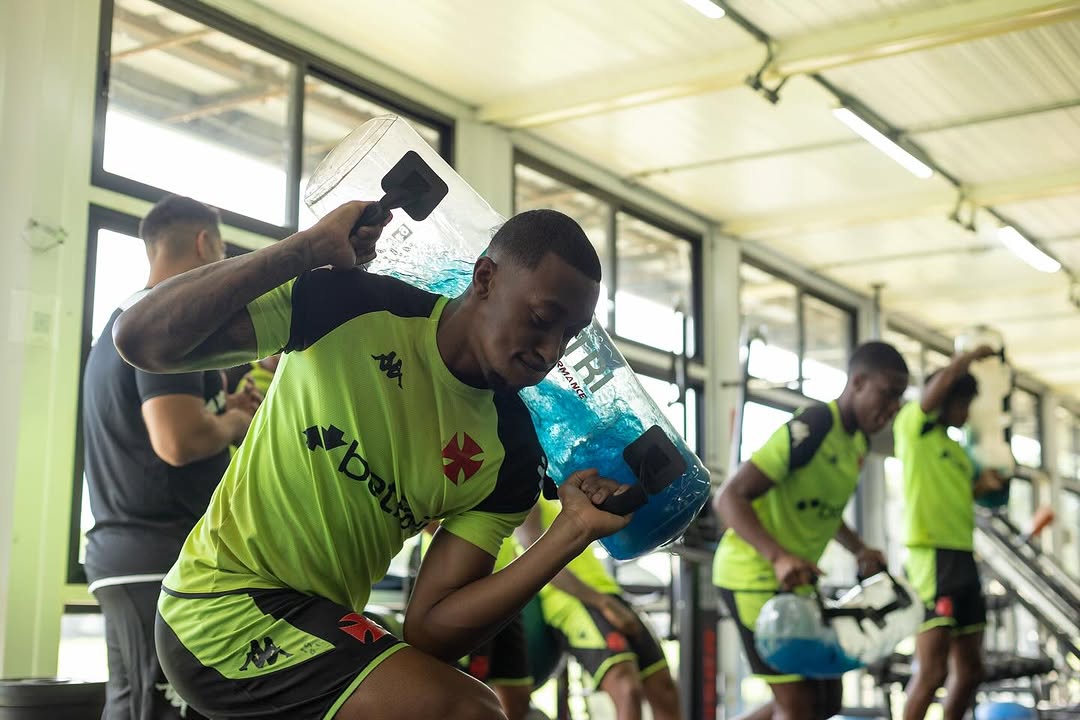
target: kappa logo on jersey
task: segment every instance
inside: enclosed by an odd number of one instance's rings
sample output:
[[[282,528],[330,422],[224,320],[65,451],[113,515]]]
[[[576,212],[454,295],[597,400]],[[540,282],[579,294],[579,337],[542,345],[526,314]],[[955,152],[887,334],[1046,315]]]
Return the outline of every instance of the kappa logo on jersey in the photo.
[[[466,433],[462,432],[453,435],[442,451],[444,463],[443,471],[448,480],[456,486],[465,482],[479,471],[483,463],[483,458],[478,458],[484,451],[475,440]]]
[[[789,430],[793,449],[797,447],[810,436],[810,432],[809,427],[805,422],[798,420],[794,420],[789,423]]]
[[[353,637],[361,643],[366,644],[374,642],[389,634],[386,630],[373,621],[361,614],[353,612],[346,615],[338,621],[340,630]]]
[[[371,355],[371,359],[379,361],[379,371],[385,373],[389,379],[396,379],[399,388],[402,388],[402,360],[396,356],[396,352],[392,351],[386,354],[376,355]]]
[[[417,532],[431,521],[430,517],[416,518],[406,498],[400,495],[396,483],[380,476],[371,468],[369,462],[359,452],[359,443],[346,437],[344,431],[332,424],[327,427],[316,425],[308,427],[301,431],[306,447],[312,452],[322,449],[329,453],[342,447],[348,446],[337,466],[337,472],[353,481],[365,484],[368,490],[377,501],[381,510],[396,519],[402,529],[411,533]]]
[[[247,655],[244,664],[238,669],[245,672],[253,663],[257,669],[261,669],[265,666],[271,666],[275,664],[280,656],[291,658],[292,654],[277,646],[269,636],[263,639],[264,646],[260,647],[258,640],[250,640],[250,649]]]

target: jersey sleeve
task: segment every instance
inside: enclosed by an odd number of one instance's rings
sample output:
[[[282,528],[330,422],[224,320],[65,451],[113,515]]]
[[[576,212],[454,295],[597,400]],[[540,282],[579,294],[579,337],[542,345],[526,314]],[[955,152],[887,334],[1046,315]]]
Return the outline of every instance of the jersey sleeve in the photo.
[[[204,398],[204,371],[185,373],[155,374],[136,369],[135,373],[136,385],[141,404],[158,396],[179,394],[196,396],[202,401]]]
[[[775,431],[766,442],[752,455],[750,462],[775,483],[779,484],[788,476],[790,468],[790,434],[788,424],[784,424]]]
[[[515,528],[520,525],[528,514],[528,510],[516,513],[502,513],[490,512],[474,509],[445,519],[442,523],[443,529],[487,552],[494,557],[498,557],[504,541],[511,536]]]
[[[832,428],[834,420],[832,406],[828,404],[819,404],[809,407],[795,416],[773,434],[765,444],[751,457],[751,462],[776,483],[780,483],[792,472],[808,465],[821,447]]]
[[[918,401],[910,401],[902,407],[894,419],[893,428],[894,435],[910,440],[917,440],[936,424],[936,413],[924,413]]]
[[[292,292],[295,279],[270,291],[251,302],[247,307],[256,334],[258,358],[266,358],[279,352],[289,343],[292,317]]]

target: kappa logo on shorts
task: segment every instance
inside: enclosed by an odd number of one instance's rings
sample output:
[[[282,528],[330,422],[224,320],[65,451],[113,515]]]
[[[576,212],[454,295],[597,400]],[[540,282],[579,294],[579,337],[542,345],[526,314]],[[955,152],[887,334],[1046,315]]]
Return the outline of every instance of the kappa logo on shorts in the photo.
[[[953,601],[951,596],[942,596],[937,599],[935,606],[935,614],[940,617],[953,617],[954,611]]]
[[[339,620],[339,629],[353,637],[361,643],[366,644],[374,642],[389,634],[386,630],[373,621],[361,614],[353,612],[348,614]]]
[[[625,637],[621,633],[615,632],[607,633],[606,639],[606,643],[609,650],[613,652],[622,652],[627,650],[628,645]]]
[[[476,459],[485,452],[474,439],[466,433],[462,432],[453,435],[442,451],[442,456],[444,460],[444,474],[455,486],[468,480],[479,471],[483,463],[483,458]]]
[[[250,640],[250,650],[247,654],[245,662],[239,669],[241,671],[246,671],[253,663],[257,669],[261,669],[265,666],[275,664],[280,656],[291,657],[292,654],[278,647],[268,635],[263,640],[264,646],[260,648],[258,640]]]
[[[490,660],[488,656],[483,655],[473,657],[470,661],[468,669],[468,674],[474,678],[482,681],[486,680],[490,672]]]

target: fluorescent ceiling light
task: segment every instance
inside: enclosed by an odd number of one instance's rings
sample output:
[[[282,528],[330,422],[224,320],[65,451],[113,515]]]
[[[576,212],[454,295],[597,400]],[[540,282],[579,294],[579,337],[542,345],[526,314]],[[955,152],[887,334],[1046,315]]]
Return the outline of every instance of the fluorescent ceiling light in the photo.
[[[718,19],[724,17],[725,13],[724,9],[715,4],[710,0],[684,0],[685,3],[710,19]]]
[[[933,170],[873,127],[845,106],[833,109],[834,116],[853,131],[914,175],[922,179],[929,179],[933,174]]]
[[[998,230],[997,235],[998,239],[1015,255],[1037,270],[1047,273],[1057,272],[1061,267],[1061,263],[1050,256],[1037,247],[1014,228],[1010,226],[1004,226]]]

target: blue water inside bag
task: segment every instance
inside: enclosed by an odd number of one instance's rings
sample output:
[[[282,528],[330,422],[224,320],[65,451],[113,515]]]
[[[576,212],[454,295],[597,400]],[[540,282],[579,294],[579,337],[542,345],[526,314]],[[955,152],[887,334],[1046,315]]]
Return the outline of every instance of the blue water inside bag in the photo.
[[[837,677],[848,671],[863,666],[859,660],[848,656],[844,651],[833,627],[824,623],[816,602],[809,597],[788,593],[781,593],[767,601],[755,623],[755,646],[761,658],[769,665],[782,673],[814,678]]]
[[[602,475],[627,484],[637,480],[623,458],[623,449],[654,425],[659,426],[686,462],[686,470],[636,512],[627,528],[599,541],[614,558],[626,560],[645,554],[679,537],[709,498],[709,474],[646,392],[601,325],[596,320],[570,343],[563,361],[540,384],[519,393],[532,415],[541,445],[549,460],[549,475],[559,485],[574,471],[595,467]],[[368,267],[369,271],[393,276],[422,289],[456,298],[470,284],[474,260],[485,250],[495,228],[505,221],[401,117],[385,116],[369,120],[337,145],[314,171],[305,194],[305,202],[319,218],[347,200],[375,200],[383,196],[382,180],[407,151],[418,154],[448,187],[447,195],[425,219],[415,221],[399,209],[382,231],[377,257]]]

